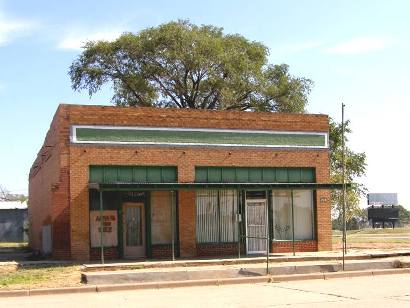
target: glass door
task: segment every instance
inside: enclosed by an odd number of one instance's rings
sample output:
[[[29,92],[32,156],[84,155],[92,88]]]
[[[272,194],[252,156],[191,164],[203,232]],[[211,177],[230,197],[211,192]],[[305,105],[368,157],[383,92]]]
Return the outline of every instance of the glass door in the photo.
[[[145,246],[145,222],[144,203],[127,203],[123,205],[123,233],[124,253],[124,257],[141,257],[145,256],[146,251]]]

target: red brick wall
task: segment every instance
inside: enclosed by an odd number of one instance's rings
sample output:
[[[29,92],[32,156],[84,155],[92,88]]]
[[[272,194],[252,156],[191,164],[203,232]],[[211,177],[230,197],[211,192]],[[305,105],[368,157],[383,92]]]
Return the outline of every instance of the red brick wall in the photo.
[[[197,244],[197,256],[237,256],[238,252],[238,243],[225,243],[215,244],[211,243],[209,244]],[[295,252],[310,252],[317,251],[318,249],[317,241],[295,241]],[[287,253],[293,251],[293,247],[292,242],[286,241],[282,242],[275,242],[271,244],[271,253]],[[245,247],[242,243],[241,248],[241,254],[243,255],[245,252]]]
[[[109,248],[104,248],[104,260],[112,260],[119,259],[119,252],[117,247],[107,247]],[[101,249],[99,248],[91,248],[90,251],[90,260],[101,260]]]
[[[168,259],[172,258],[172,245],[170,244],[155,244],[151,246],[152,252],[152,258],[155,259]],[[178,245],[175,245],[174,249],[175,257],[179,256],[179,249]]]
[[[220,256],[237,256],[238,254],[238,244],[236,243],[221,243],[217,244],[211,243],[203,243],[205,244],[200,243],[202,244],[197,244],[197,256],[205,257]],[[245,248],[243,244],[241,244],[241,254],[243,255],[245,252]]]
[[[220,128],[239,129],[259,129],[297,131],[309,131],[328,132],[328,116],[324,115],[298,114],[275,113],[253,112],[225,111],[218,111],[183,109],[171,109],[120,107],[102,106],[68,105],[60,105],[60,110],[65,109],[70,113],[70,124],[97,125],[152,126],[175,127]]]
[[[70,259],[70,239],[69,194],[69,168],[68,163],[69,151],[69,141],[66,137],[69,132],[68,119],[67,113],[63,108],[59,108],[51,124],[43,145],[39,152],[30,171],[29,180],[29,220],[30,224],[29,239],[29,246],[35,250],[42,251],[42,227],[46,225],[52,225],[52,250],[53,257],[61,259]]]
[[[298,252],[310,252],[317,251],[318,249],[318,242],[316,241],[295,241],[295,251]],[[293,245],[292,241],[284,241],[282,242],[273,242],[272,245],[271,249],[272,253],[284,253],[293,252]]]
[[[195,224],[196,218],[195,193],[194,191],[179,191],[179,199],[178,210],[179,218],[179,231],[180,257],[190,257],[196,255],[196,228]]]
[[[291,167],[315,167],[317,183],[329,183],[329,156],[327,150],[317,150],[295,149],[291,150],[252,148],[231,148],[165,147],[78,145],[69,145],[66,153],[70,153],[64,159],[69,167],[69,203],[63,195],[61,203],[71,224],[70,234],[71,252],[72,259],[85,260],[90,259],[88,189],[89,165],[167,165],[178,166],[178,182],[193,182],[195,177],[195,166]],[[64,124],[59,135],[61,144],[65,145],[69,144],[69,125],[102,125],[191,127],[243,129],[264,129],[294,131],[328,131],[328,117],[323,115],[307,115],[214,111],[138,108],[126,108],[90,106],[61,105],[56,115],[64,120]],[[194,256],[197,252],[195,241],[195,203],[194,192],[183,191],[179,192],[179,235],[181,256]],[[317,210],[318,250],[331,249],[330,208],[329,198],[318,198],[329,196],[328,192],[321,190],[318,194]]]

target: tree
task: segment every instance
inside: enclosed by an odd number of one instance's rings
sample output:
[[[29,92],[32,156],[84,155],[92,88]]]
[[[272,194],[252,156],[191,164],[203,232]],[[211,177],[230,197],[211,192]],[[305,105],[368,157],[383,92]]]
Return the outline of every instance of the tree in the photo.
[[[0,185],[0,201],[19,201],[22,203],[27,201],[29,197],[23,194],[13,194],[8,191],[4,186]]]
[[[0,184],[0,201],[6,201],[7,199],[8,192],[7,189]]]
[[[78,91],[87,89],[90,96],[99,91],[104,84],[111,83],[114,91],[112,102],[119,106],[142,106],[208,109],[230,109],[256,111],[301,113],[305,112],[313,82],[307,78],[291,76],[287,64],[275,65],[268,63],[268,48],[261,43],[250,41],[240,35],[225,35],[223,29],[209,25],[197,26],[185,21],[177,21],[146,29],[137,34],[125,33],[113,42],[99,41],[86,43],[82,54],[71,64],[69,72],[73,88]],[[336,183],[342,183],[341,168],[341,124],[330,121],[331,180]],[[346,155],[346,180],[351,183],[364,174],[366,169],[366,157],[364,153],[356,153],[347,148]],[[365,192],[364,186],[358,183],[348,193],[348,220],[360,212],[358,206],[360,198]],[[337,214],[340,221],[341,192],[332,193],[333,212]],[[351,133],[347,122],[347,132]]]
[[[406,209],[406,208],[401,205],[398,205],[399,211],[399,219],[400,225],[408,225],[410,222],[410,211]]]
[[[348,224],[354,219],[358,219],[363,216],[363,211],[359,206],[360,198],[366,194],[367,190],[363,184],[357,182],[357,179],[366,174],[366,153],[356,153],[346,146],[345,153],[345,179],[347,183],[352,183],[352,188],[347,190],[346,195],[346,220]],[[342,140],[342,123],[337,123],[330,119],[330,130],[329,134],[330,144],[330,159],[331,181],[334,183],[342,183],[343,181]],[[336,224],[341,230],[342,226],[342,205],[343,207],[342,191],[338,190],[334,190],[332,193],[332,216],[336,218]],[[351,129],[349,127],[350,122],[345,120],[345,146],[348,141],[347,135],[351,133]]]
[[[233,109],[255,111],[295,112],[300,113],[304,112],[313,83],[309,79],[291,76],[288,65],[274,65],[268,63],[268,48],[261,43],[250,41],[238,34],[232,35],[224,34],[222,28],[207,25],[197,26],[185,21],[177,21],[146,29],[137,34],[125,33],[113,42],[101,41],[91,41],[85,44],[83,53],[71,64],[69,72],[73,89],[78,90],[87,89],[90,96],[97,92],[104,84],[111,83],[114,93],[111,101],[118,106],[143,106],[212,109]]]

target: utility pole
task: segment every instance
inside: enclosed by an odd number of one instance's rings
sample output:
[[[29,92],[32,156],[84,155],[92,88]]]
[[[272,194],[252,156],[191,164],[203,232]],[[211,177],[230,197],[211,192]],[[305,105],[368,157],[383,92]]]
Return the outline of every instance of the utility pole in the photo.
[[[342,254],[343,264],[343,271],[345,268],[345,255],[347,251],[346,247],[346,193],[345,172],[345,133],[344,114],[344,110],[345,106],[343,102],[342,104],[342,184],[343,188],[342,195],[342,213],[343,227],[342,246],[343,256]]]

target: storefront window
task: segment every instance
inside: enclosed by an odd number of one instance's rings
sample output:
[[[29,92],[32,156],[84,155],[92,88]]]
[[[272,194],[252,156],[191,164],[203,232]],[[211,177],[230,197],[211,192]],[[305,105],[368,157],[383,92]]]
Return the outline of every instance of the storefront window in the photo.
[[[314,239],[314,230],[313,207],[313,192],[310,190],[296,190],[293,192],[294,208],[294,215],[295,237],[296,240],[310,240]]]
[[[295,240],[310,240],[314,239],[313,199],[313,192],[310,190],[293,190],[293,197],[294,223],[292,225],[292,196],[291,191],[287,190],[281,191],[277,190],[272,191],[273,233],[275,240],[292,240],[292,227],[294,224],[294,230]]]
[[[196,193],[196,238],[198,243],[217,243],[236,242],[238,234],[237,231],[237,223],[235,217],[236,217],[238,200],[236,191],[232,190],[217,191],[215,190],[203,190]]]
[[[291,195],[290,191],[273,191],[272,194],[273,223],[273,232],[275,240],[292,240],[292,222]]]

